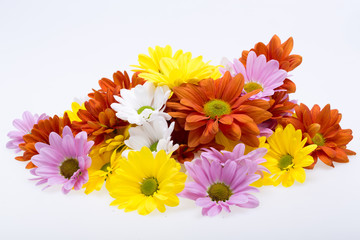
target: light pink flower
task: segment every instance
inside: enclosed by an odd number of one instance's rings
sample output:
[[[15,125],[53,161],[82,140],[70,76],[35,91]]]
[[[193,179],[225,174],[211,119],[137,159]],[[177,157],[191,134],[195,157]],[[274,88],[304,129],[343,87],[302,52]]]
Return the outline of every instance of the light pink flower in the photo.
[[[69,127],[65,126],[63,130],[62,137],[53,131],[49,137],[49,144],[39,142],[34,145],[39,154],[33,156],[31,161],[38,167],[30,170],[32,174],[39,177],[33,180],[39,180],[38,184],[47,184],[46,188],[53,185],[59,184],[63,185],[62,190],[66,195],[73,187],[76,191],[82,188],[82,185],[88,181],[88,173],[87,169],[91,166],[91,159],[88,155],[89,152],[94,143],[93,141],[87,141],[87,135],[85,131],[78,133],[75,137]]]
[[[32,128],[36,124],[41,120],[47,119],[49,117],[45,114],[40,115],[36,114],[32,115],[29,111],[25,111],[22,115],[22,119],[15,119],[13,122],[13,126],[18,130],[14,131],[10,131],[7,136],[11,139],[5,146],[9,149],[14,149],[16,153],[20,152],[19,144],[24,143],[23,136],[31,132]]]

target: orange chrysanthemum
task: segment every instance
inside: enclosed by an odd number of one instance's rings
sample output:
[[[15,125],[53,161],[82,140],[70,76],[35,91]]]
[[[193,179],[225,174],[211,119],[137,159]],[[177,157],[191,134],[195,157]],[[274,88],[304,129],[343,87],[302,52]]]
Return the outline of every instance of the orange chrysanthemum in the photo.
[[[261,42],[255,44],[254,48],[249,51],[242,51],[242,56],[239,60],[246,66],[246,62],[248,54],[250,51],[254,51],[258,56],[262,54],[267,58],[267,61],[273,59],[278,61],[280,65],[280,69],[282,69],[288,72],[293,70],[302,63],[302,58],[300,55],[290,54],[293,48],[293,38],[291,37],[282,44],[280,38],[275,34],[267,45]],[[296,90],[296,86],[290,79],[285,79],[284,84],[278,88],[281,89],[285,89],[289,93],[294,93]]]
[[[258,146],[259,142],[257,137],[260,133],[257,125],[271,117],[271,113],[266,111],[269,107],[269,102],[262,100],[247,100],[252,96],[258,93],[259,89],[241,96],[244,85],[244,77],[240,74],[232,78],[229,72],[226,72],[222,78],[216,80],[210,79],[201,80],[198,85],[188,83],[172,89],[176,97],[168,101],[167,105],[171,110],[168,114],[184,123],[182,127],[189,132],[188,141],[188,147],[196,147],[201,144],[207,144],[214,140],[216,134],[222,134],[228,139],[235,141],[241,141],[251,146]]]
[[[294,113],[294,108],[297,104],[289,100],[289,96],[286,92],[282,91],[280,92],[275,92],[273,96],[271,96],[269,103],[270,103],[270,107],[267,111],[271,113],[272,115],[271,119],[268,120],[261,124],[262,126],[270,129],[275,130],[275,128],[278,124],[280,119],[281,119],[286,116],[290,116]]]
[[[315,161],[312,165],[307,168],[313,169],[316,163],[318,158],[326,164],[330,166],[334,167],[333,162],[345,163],[349,161],[347,154],[348,155],[355,155],[356,153],[346,148],[346,145],[353,139],[352,130],[348,129],[341,129],[339,124],[342,116],[339,114],[337,109],[330,109],[330,105],[328,104],[321,110],[318,105],[314,105],[310,112],[309,108],[305,105],[301,104],[295,107],[295,114],[294,116],[282,119],[282,124],[284,125],[289,123],[295,126],[296,129],[301,129],[304,138],[307,137],[307,144],[315,144],[318,146],[312,154]]]
[[[96,145],[104,141],[106,136],[114,132],[116,134],[116,130],[122,131],[124,127],[128,126],[129,123],[116,117],[116,112],[111,107],[111,103],[117,102],[114,97],[114,95],[120,96],[120,89],[127,88],[125,89],[130,89],[138,84],[142,84],[145,82],[135,74],[134,74],[131,81],[127,73],[123,74],[119,71],[113,74],[114,81],[106,78],[99,80],[99,84],[101,89],[97,91],[95,90],[88,95],[91,99],[85,102],[85,110],[79,110],[77,114],[81,121],[78,122],[74,121],[72,125],[76,132],[85,131],[88,133],[89,139],[94,141]]]
[[[49,144],[49,136],[52,131],[60,135],[62,134],[62,131],[65,126],[71,126],[71,122],[66,112],[62,119],[56,115],[53,117],[48,118],[50,119],[40,120],[38,123],[34,125],[30,133],[23,136],[24,141],[25,142],[19,145],[20,149],[24,151],[23,156],[19,156],[14,159],[22,161],[29,161],[33,156],[39,154],[35,148],[35,144],[38,142]],[[30,169],[36,167],[30,160],[25,168]]]

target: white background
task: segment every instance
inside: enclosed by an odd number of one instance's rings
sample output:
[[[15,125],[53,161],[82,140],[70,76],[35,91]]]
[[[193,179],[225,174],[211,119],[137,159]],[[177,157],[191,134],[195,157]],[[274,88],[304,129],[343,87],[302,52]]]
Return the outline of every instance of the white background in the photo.
[[[262,204],[256,209],[245,209],[233,208],[232,214],[224,214],[211,218],[201,216],[201,210],[191,200],[181,199],[180,207],[170,208],[163,214],[155,212],[145,217],[108,206],[112,199],[104,190],[87,196],[81,191],[63,195],[57,187],[43,191],[28,180],[31,176],[22,163],[14,160],[15,155],[5,148],[7,132],[13,129],[11,121],[20,117],[24,109],[34,113],[61,114],[69,107],[74,97],[82,98],[93,88],[98,88],[97,81],[103,77],[111,77],[116,70],[130,70],[129,64],[136,64],[138,53],[146,53],[149,46],[170,44],[174,48],[192,52],[194,56],[203,55],[205,60],[212,60],[212,64],[218,64],[223,56],[230,58],[239,57],[243,49],[249,49],[258,41],[268,42],[273,34],[278,34],[284,40],[293,35],[295,42],[294,53],[303,55],[303,62],[292,74],[298,90],[293,97],[310,106],[317,103],[322,107],[329,102],[343,114],[342,127],[353,129],[354,140],[347,147],[359,152],[359,109],[360,28],[359,1],[274,1],[268,0],[256,1],[102,1],[25,1],[0,0],[0,86],[1,122],[0,145],[1,149],[0,194],[0,239],[208,239],[360,239],[359,219],[360,211],[360,199],[359,160],[357,156],[351,157],[349,164],[336,164],[335,170],[320,163],[313,171],[307,171],[307,181],[303,184],[296,184],[290,188],[276,187],[265,187],[256,195]]]

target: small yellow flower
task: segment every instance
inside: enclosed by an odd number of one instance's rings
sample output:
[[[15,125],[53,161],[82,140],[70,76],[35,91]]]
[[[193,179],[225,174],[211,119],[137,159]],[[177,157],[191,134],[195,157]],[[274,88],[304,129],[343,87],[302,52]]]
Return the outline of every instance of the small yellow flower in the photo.
[[[89,155],[92,159],[92,163],[89,169],[88,168],[89,180],[84,186],[86,188],[85,193],[88,194],[95,190],[99,191],[107,180],[112,177],[115,171],[120,165],[121,154],[126,148],[124,141],[124,135],[117,135],[115,138],[109,139],[103,143],[97,146],[92,149]]]
[[[161,212],[165,212],[165,205],[175,208],[179,203],[179,199],[176,194],[182,191],[185,185],[186,175],[180,171],[180,164],[168,156],[164,150],[159,151],[154,158],[150,148],[144,147],[139,151],[135,151],[129,152],[128,159],[121,158],[119,167],[106,186],[111,196],[116,199],[110,205],[118,205],[118,209],[123,209],[127,212],[137,210],[140,215],[147,215],[156,208]]]
[[[276,129],[274,134],[267,139],[269,146],[269,150],[264,158],[268,161],[262,164],[271,172],[270,178],[274,181],[273,185],[277,187],[281,182],[284,187],[288,187],[292,186],[295,180],[301,183],[305,181],[306,174],[304,168],[312,164],[315,160],[309,154],[318,147],[314,144],[304,147],[307,139],[302,139],[302,134],[301,130],[295,130],[293,125],[289,124],[284,129],[280,126]]]
[[[73,102],[71,105],[72,110],[69,110],[65,111],[68,115],[69,118],[71,122],[75,121],[79,121],[80,123],[81,119],[77,116],[77,114],[80,109],[85,110],[84,102],[80,107],[80,104],[76,102]]]
[[[221,75],[217,66],[208,65],[208,62],[204,63],[201,56],[192,59],[192,54],[189,52],[183,53],[183,50],[178,50],[173,56],[171,47],[168,45],[165,47],[156,46],[155,49],[149,48],[149,56],[141,53],[138,58],[139,65],[132,65],[132,67],[136,67],[135,72],[140,72],[139,77],[143,78],[148,81],[150,81],[157,85],[166,85],[170,88],[186,83],[198,83],[200,80],[209,78],[218,79]]]

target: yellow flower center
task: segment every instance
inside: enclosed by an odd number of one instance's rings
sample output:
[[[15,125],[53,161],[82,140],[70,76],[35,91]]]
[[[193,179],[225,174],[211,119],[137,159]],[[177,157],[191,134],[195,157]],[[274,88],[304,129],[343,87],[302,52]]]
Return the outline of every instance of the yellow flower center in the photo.
[[[212,201],[216,201],[216,202],[220,201],[224,201],[229,200],[229,199],[232,194],[232,193],[229,187],[223,183],[216,183],[212,185],[211,185],[207,192]]]
[[[110,167],[110,162],[105,164],[101,167],[100,171],[101,170],[105,172],[108,172],[107,168]]]
[[[293,162],[292,163],[293,157],[291,155],[287,154],[287,155],[282,156],[279,161],[278,166],[281,170],[284,170],[290,166]]]
[[[141,192],[146,196],[151,196],[156,192],[157,192],[159,185],[157,179],[153,177],[149,178],[148,178],[143,181],[140,187]]]
[[[258,89],[261,89],[262,92],[263,90],[262,84],[261,86],[259,83],[253,82],[249,82],[244,85],[244,90],[248,93]]]
[[[62,163],[60,167],[60,174],[65,177],[65,178],[70,179],[73,175],[79,168],[79,165],[77,159],[72,158],[68,158],[70,159],[67,159],[63,162]]]
[[[319,146],[324,146],[325,144],[325,139],[321,133],[316,133],[314,137],[312,139],[313,143]]]
[[[153,152],[156,152],[157,150],[157,146],[159,141],[157,141],[150,146],[150,150]]]
[[[206,115],[207,116],[213,119],[217,118],[215,117],[220,117],[224,115],[229,114],[231,113],[231,109],[230,105],[226,102],[222,100],[218,99],[215,99],[208,102],[204,105],[204,111]]]
[[[140,114],[146,109],[150,109],[154,111],[155,109],[153,107],[149,106],[143,106],[141,107],[137,110],[138,115],[139,114]]]

